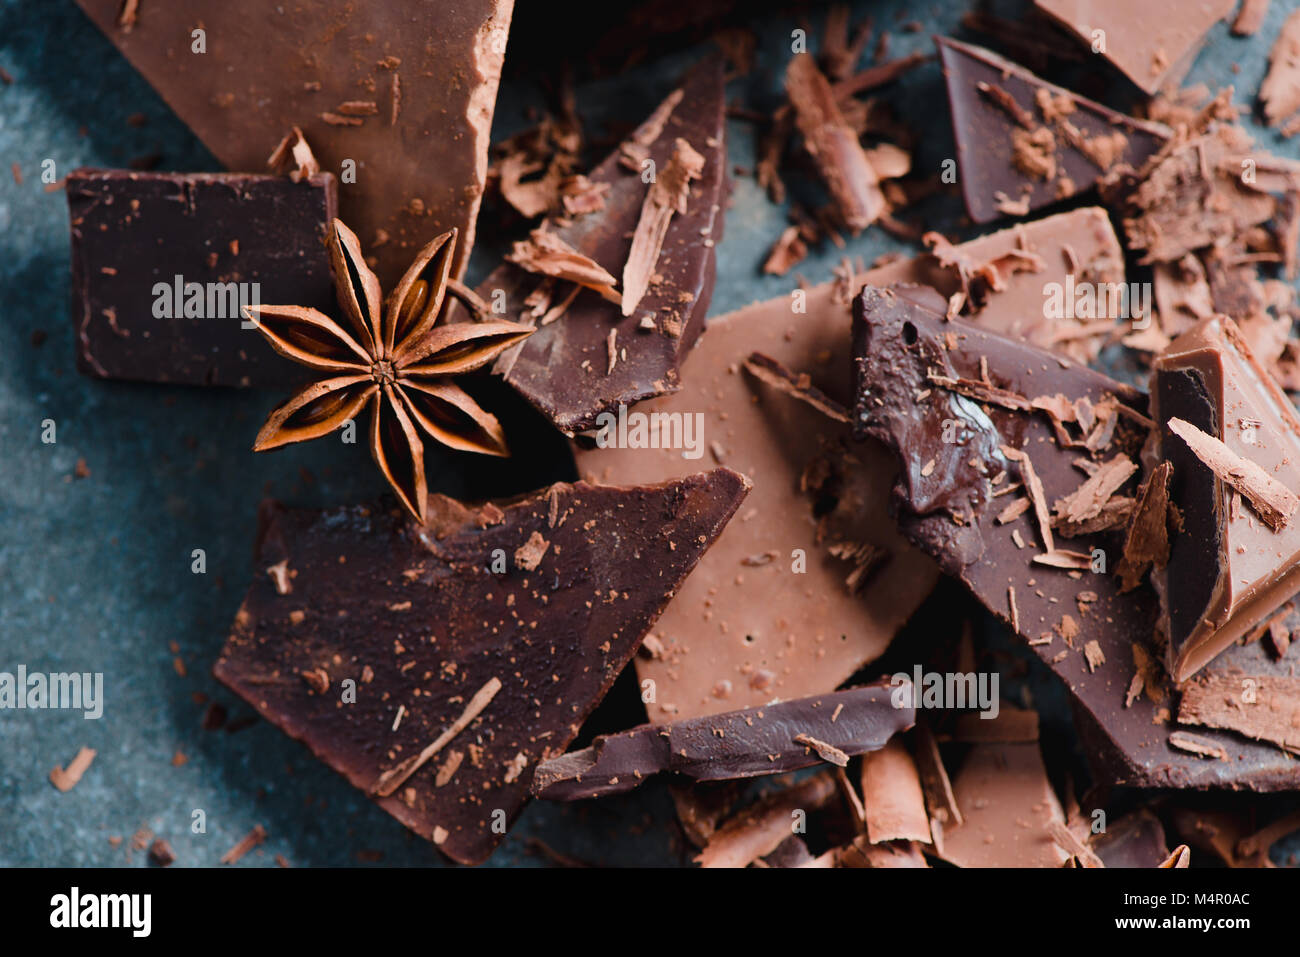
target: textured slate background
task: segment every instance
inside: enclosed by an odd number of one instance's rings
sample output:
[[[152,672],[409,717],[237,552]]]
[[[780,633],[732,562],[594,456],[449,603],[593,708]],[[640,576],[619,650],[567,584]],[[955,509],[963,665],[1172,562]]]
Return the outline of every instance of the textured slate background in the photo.
[[[267,493],[297,505],[320,506],[371,499],[384,488],[363,447],[320,442],[261,457],[249,452],[252,436],[280,395],[98,382],[76,373],[69,311],[67,218],[64,194],[41,186],[41,163],[53,159],[58,177],[81,165],[116,167],[156,153],[160,170],[216,170],[215,161],[70,0],[0,0],[0,64],[15,82],[0,86],[0,435],[0,670],[104,672],[106,707],[102,721],[85,721],[78,712],[0,712],[0,865],[141,865],[146,856],[128,850],[130,835],[144,827],[171,841],[181,865],[209,865],[258,823],[270,837],[243,865],[268,865],[279,853],[296,866],[356,864],[363,850],[387,865],[438,865],[441,858],[277,730],[261,721],[235,733],[201,730],[200,693],[228,706],[232,722],[252,713],[208,675],[249,578],[256,502]],[[527,843],[532,836],[575,858],[621,865],[682,863],[690,855],[674,838],[666,790],[652,785],[635,796],[571,806],[534,803],[491,864],[545,864]],[[738,176],[721,246],[713,315],[789,291],[793,278],[761,277],[757,268],[787,220],[747,176]],[[577,101],[590,138],[612,140],[657,104],[686,65],[713,49],[703,45],[640,64],[626,76],[579,84]],[[1253,102],[1273,38],[1290,5],[1274,1],[1265,28],[1251,41],[1234,38],[1219,24],[1189,80],[1237,84],[1239,102]],[[528,471],[506,465],[469,475],[463,458],[442,461],[437,486],[448,494],[506,494],[568,475],[558,444],[538,428],[529,434]],[[929,63],[887,93],[907,122],[925,132],[916,165],[935,170],[952,149],[941,76]],[[891,33],[891,56],[932,49],[929,33],[938,31],[997,46],[957,27],[966,3],[924,5],[883,0],[853,5]],[[773,106],[797,17],[776,15],[757,23],[759,68],[731,86],[731,97],[761,109]],[[497,139],[528,125],[525,110],[542,103],[534,76],[509,79],[497,110]],[[1069,746],[1068,720],[1059,688],[1030,655],[1027,660],[1036,701],[1047,709],[1046,739]],[[61,795],[47,782],[49,770],[70,760],[83,744],[100,753],[76,789]],[[921,206],[927,224],[961,235],[959,200],[942,195]],[[734,119],[728,128],[731,162],[748,170],[754,167],[755,129]],[[903,245],[876,227],[850,242],[846,253],[871,259]],[[493,237],[489,211],[469,278],[484,276],[508,236]],[[822,282],[843,253],[828,243],[797,268],[809,281]],[[1259,129],[1262,148],[1295,158],[1298,149]],[[191,574],[191,550],[206,550],[207,575]],[[57,423],[57,444],[42,444],[39,433],[46,418]],[[817,200],[818,187],[794,179],[791,193]],[[192,810],[206,812],[207,833],[190,833]],[[901,23],[922,21],[923,32],[904,32]],[[808,18],[815,44],[821,13]],[[16,163],[24,178],[20,186],[7,170]],[[182,767],[171,766],[177,750],[189,757]],[[91,474],[73,478],[79,458]]]

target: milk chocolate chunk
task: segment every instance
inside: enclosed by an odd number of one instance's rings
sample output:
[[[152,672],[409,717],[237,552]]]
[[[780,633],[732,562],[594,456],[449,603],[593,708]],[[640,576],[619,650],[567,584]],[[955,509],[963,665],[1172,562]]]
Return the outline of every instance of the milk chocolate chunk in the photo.
[[[1053,825],[1065,826],[1065,814],[1048,778],[1037,742],[974,745],[954,778],[953,788],[963,821],[945,827],[942,847],[935,852],[947,862],[963,867],[1060,867],[1070,856],[1053,840]]]
[[[292,302],[330,312],[335,298],[324,240],[326,226],[336,214],[336,183],[332,174],[316,174],[299,182],[268,175],[155,173],[81,169],[68,175],[66,186],[71,224],[73,305],[79,370],[103,378],[200,385],[281,387],[304,380],[300,367],[279,357],[241,316],[240,306],[257,303]]]
[[[1104,175],[1120,165],[1138,169],[1173,133],[1161,124],[1131,118],[1041,79],[1028,70],[984,48],[936,36],[950,102],[962,192],[972,220],[983,224],[1007,215],[1021,216],[1089,189]]]
[[[119,24],[120,0],[79,0],[79,5],[228,170],[261,170],[286,129],[301,127],[323,169],[340,174],[346,162],[355,164],[355,180],[340,192],[340,213],[377,257],[377,271],[385,288],[392,288],[417,251],[446,229],[458,228],[459,238],[453,275],[461,275],[473,244],[476,218],[486,178],[490,128],[514,1],[510,0],[459,0],[455,3],[360,4],[338,0],[300,0],[288,5],[249,0],[191,0],[185,3],[146,3],[129,29]],[[193,52],[197,27],[203,28],[204,52]]]
[[[1300,780],[1300,769],[1280,749],[1219,731],[1204,734],[1230,755],[1231,761],[1210,761],[1172,746],[1169,740],[1178,700],[1161,664],[1165,655],[1154,634],[1159,610],[1155,593],[1146,583],[1125,593],[1116,568],[1124,551],[1124,524],[1065,538],[1057,503],[1070,500],[1097,467],[1121,454],[1136,462],[1149,429],[1143,396],[1105,376],[1028,345],[943,316],[941,296],[920,286],[886,291],[867,286],[855,304],[855,352],[859,392],[854,414],[863,433],[892,447],[902,464],[896,495],[901,530],[1032,647],[1074,693],[1077,723],[1098,776],[1108,782],[1143,787],[1223,787],[1268,790],[1293,788]],[[1225,654],[1217,666],[1258,674],[1283,673],[1257,643]],[[1138,475],[1133,475],[1111,498],[1134,495]],[[1027,500],[1008,521],[998,520],[1017,499]]]
[[[1236,6],[1235,0],[1162,0],[1133,4],[1120,0],[1034,0],[1035,6],[1056,20],[1084,44],[1107,59],[1145,93],[1154,94],[1169,84],[1177,84],[1188,71],[1207,33],[1217,22],[1226,18]]]
[[[832,692],[866,663],[880,656],[932,589],[938,575],[931,561],[906,542],[887,514],[896,465],[889,451],[873,442],[852,443],[850,426],[791,393],[781,377],[757,377],[745,365],[755,352],[806,381],[826,399],[848,405],[850,317],[847,295],[833,282],[806,290],[806,312],[795,312],[790,296],[756,304],[714,319],[685,364],[682,391],[638,406],[625,423],[597,433],[597,448],[575,443],[579,474],[591,481],[618,483],[665,479],[691,473],[704,458],[738,469],[755,483],[747,502],[665,612],[635,663],[640,681],[653,681],[654,699],[646,704],[650,723],[671,722]]]
[[[1161,452],[1173,467],[1169,496],[1182,518],[1183,527],[1171,542],[1169,559],[1157,584],[1163,599],[1163,624],[1169,639],[1169,667],[1176,682],[1187,679],[1300,591],[1300,521],[1296,521],[1294,489],[1300,488],[1300,423],[1288,398],[1256,360],[1232,319],[1212,316],[1176,339],[1155,364],[1152,386],[1153,406],[1161,424]]]
[[[591,798],[632,790],[654,775],[665,772],[700,782],[746,778],[796,770],[825,761],[835,762],[882,748],[893,735],[912,727],[916,713],[911,704],[896,708],[893,699],[896,690],[886,682],[661,725],[647,725],[619,734],[598,737],[590,747],[546,760],[539,765],[531,786],[538,797],[559,800]]]
[[[1022,224],[951,246],[932,233],[930,253],[868,270],[859,281],[876,287],[908,282],[932,287],[951,303],[956,295],[959,315],[983,328],[1057,352],[1080,362],[1094,361],[1116,325],[1115,311],[1097,301],[1095,290],[1127,287],[1123,252],[1106,211],[1096,207],[1086,207]],[[1149,313],[1150,302],[1140,304]]]
[[[541,326],[526,342],[497,362],[496,371],[565,433],[592,428],[601,414],[679,389],[679,365],[700,334],[715,280],[717,242],[721,240],[727,177],[722,60],[717,58],[697,65],[643,125],[587,176],[597,188],[608,185],[603,208],[542,225],[543,249],[525,248],[489,275],[477,290],[491,304],[504,300],[505,316]],[[625,305],[619,293],[589,277],[601,270],[609,279],[632,276],[633,295]],[[656,227],[657,255],[644,255],[652,244],[646,227],[637,228],[647,216]],[[648,184],[643,173],[653,170],[656,178]],[[665,191],[669,176],[677,185]]]
[[[563,751],[639,645],[647,630],[744,498],[747,481],[731,470],[719,469],[658,485],[624,488],[560,484],[516,502],[470,506],[441,496],[431,497],[428,525],[415,524],[396,509],[353,507],[321,512],[270,507],[264,518],[255,578],[213,671],[258,711],[454,861],[476,863],[486,859],[503,837],[493,826],[494,810],[513,822],[523,807],[538,763]]]

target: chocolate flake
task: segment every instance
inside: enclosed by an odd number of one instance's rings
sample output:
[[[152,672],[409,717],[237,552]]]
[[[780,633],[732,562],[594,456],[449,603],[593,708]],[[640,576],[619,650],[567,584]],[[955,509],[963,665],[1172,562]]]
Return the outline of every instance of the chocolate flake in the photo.
[[[255,827],[220,858],[220,863],[229,865],[236,863],[252,850],[265,842],[267,835],[265,828],[260,824]]]
[[[1225,748],[1208,738],[1185,732],[1178,731],[1170,734],[1167,741],[1173,747],[1185,752],[1205,758],[1212,758],[1224,761],[1229,760],[1229,756]]]
[[[98,752],[87,747],[81,747],[76,755],[66,768],[56,766],[50,773],[49,778],[54,787],[60,791],[65,793],[73,789],[90,766]]]
[[[1168,562],[1170,549],[1168,532],[1169,486],[1173,466],[1167,461],[1161,461],[1144,480],[1138,495],[1138,504],[1132,512],[1126,529],[1122,558],[1115,571],[1122,579],[1121,591],[1131,591],[1139,585],[1149,568],[1163,569]]]
[[[651,281],[666,235],[669,223],[674,213],[686,215],[690,196],[690,182],[701,178],[706,160],[685,139],[677,138],[670,160],[649,187],[624,268],[622,310],[623,316],[630,316],[641,301]]]
[[[793,110],[794,120],[804,139],[805,147],[814,159],[847,227],[856,234],[874,222],[886,208],[877,173],[872,167],[855,131],[846,121],[831,86],[810,54],[800,52],[791,59],[786,72],[786,89]]]
[[[372,787],[372,793],[381,797],[389,796],[432,757],[471,724],[491,702],[503,685],[498,678],[493,677],[476,692],[460,715],[442,734],[419,753],[380,775]]]
[[[1300,504],[1300,498],[1262,469],[1254,462],[1233,452],[1219,440],[1207,434],[1185,420],[1174,417],[1167,420],[1166,424],[1170,431],[1181,438],[1201,462],[1207,466],[1219,479],[1241,494],[1252,506],[1263,521],[1275,531],[1285,527]]]
[[[1260,675],[1228,674],[1207,674],[1183,686],[1178,715],[1180,723],[1234,731],[1256,740],[1267,741],[1291,753],[1300,755],[1300,678]]]
[[[890,740],[881,750],[868,753],[862,761],[861,783],[869,842],[875,845],[884,841],[909,840],[932,844],[930,825],[917,766],[898,737]]]

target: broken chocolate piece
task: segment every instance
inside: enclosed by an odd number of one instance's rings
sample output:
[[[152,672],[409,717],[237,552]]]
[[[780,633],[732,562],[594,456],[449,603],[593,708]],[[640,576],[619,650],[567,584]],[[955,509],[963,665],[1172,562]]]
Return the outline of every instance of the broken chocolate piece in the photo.
[[[240,312],[245,304],[290,302],[332,313],[336,307],[324,236],[335,213],[335,178],[321,173],[298,182],[268,175],[147,173],[82,169],[70,173],[66,183],[72,239],[72,274],[78,367],[83,373],[103,378],[200,385],[281,387],[306,380],[301,368],[277,355]]]
[[[1171,672],[1176,682],[1184,681],[1300,590],[1300,526],[1288,519],[1297,504],[1291,489],[1300,487],[1300,423],[1288,398],[1255,359],[1232,319],[1211,317],[1176,339],[1155,364],[1152,387],[1154,409],[1163,425],[1161,447],[1173,470],[1169,496],[1183,517],[1183,530],[1173,539],[1169,560],[1156,585],[1162,596]]]
[[[935,849],[939,857],[960,867],[1059,867],[1071,856],[1054,841],[1052,824],[1065,825],[1065,814],[1046,774],[1037,742],[974,745],[954,778],[952,787],[964,821],[945,826],[942,849]]]
[[[1186,73],[1209,30],[1232,12],[1237,0],[1147,0],[1137,5],[1122,0],[1034,0],[1034,6],[1051,16],[1095,53],[1099,53],[1112,63],[1139,88],[1148,94],[1154,94],[1167,85],[1176,85]]]
[[[342,191],[340,213],[377,257],[377,272],[385,288],[392,288],[417,251],[442,232],[456,227],[459,238],[451,275],[461,276],[473,245],[477,212],[486,181],[489,135],[514,0],[460,0],[455,4],[424,4],[414,11],[401,5],[343,3],[338,0],[300,0],[288,9],[275,4],[197,0],[184,3],[151,3],[129,33],[116,27],[121,0],[79,0],[79,5],[228,170],[260,170],[287,129],[301,127],[322,168],[339,174],[351,168],[355,180]],[[204,48],[199,55],[191,50],[196,26],[202,26]],[[263,301],[308,304],[305,299],[263,297]]]
[[[598,737],[590,747],[541,762],[533,779],[533,794],[552,800],[586,799],[631,790],[656,774],[666,772],[703,782],[752,777],[801,769],[825,759],[816,745],[832,748],[850,757],[883,747],[892,736],[911,727],[916,713],[910,705],[899,709],[893,702],[894,688],[884,683],[661,725],[647,725],[619,734]]]
[[[1107,868],[1153,868],[1161,866],[1170,856],[1163,827],[1159,819],[1149,810],[1141,809],[1124,816],[1110,824],[1091,839],[1090,846]]]
[[[609,184],[604,209],[543,227],[548,233],[600,266],[610,277],[623,275],[649,192],[662,190],[656,178],[648,186],[643,174],[655,169],[657,178],[668,177],[679,140],[704,160],[698,175],[674,198],[673,215],[662,226],[663,236],[644,295],[629,297],[636,305],[626,317],[619,306],[588,288],[581,288],[554,322],[541,317],[541,327],[524,344],[501,357],[495,370],[560,429],[570,433],[594,427],[601,413],[617,414],[620,408],[679,388],[679,366],[702,330],[715,277],[715,243],[721,240],[727,174],[722,63],[717,59],[698,65],[687,75],[653,138],[644,143],[645,162],[628,171],[618,149],[587,175],[593,184]],[[537,320],[527,301],[542,279],[509,262],[492,272],[476,290],[489,303],[502,303],[505,317],[527,322]],[[570,294],[565,282],[558,282],[554,299]]]
[[[850,428],[819,408],[848,401],[850,315],[831,282],[805,291],[806,313],[796,312],[790,296],[761,303],[709,321],[707,332],[686,362],[683,390],[640,406],[623,423],[596,434],[597,448],[576,444],[578,472],[590,481],[621,483],[688,475],[706,454],[753,477],[754,485],[742,514],[730,524],[657,623],[654,654],[636,657],[638,678],[654,690],[646,709],[651,722],[657,724],[831,692],[884,649],[932,589],[937,576],[932,562],[907,544],[887,516],[894,471],[892,456],[874,443],[850,446]],[[804,376],[820,398],[814,404],[794,395]],[[744,366],[757,350],[761,355],[756,376]],[[776,369],[786,369],[797,378],[794,384]]]
[[[1025,204],[1014,212],[1019,216],[1085,191],[1119,164],[1138,169],[1173,133],[1161,124],[1131,118],[1049,83],[1024,68],[984,48],[936,36],[950,102],[962,190],[968,212],[976,223],[991,222],[1009,212],[998,196]]]
[[[565,484],[489,511],[432,495],[429,525],[417,525],[397,510],[356,507],[315,513],[272,507],[264,520],[258,565],[287,560],[295,573],[293,592],[280,595],[266,576],[256,577],[213,672],[262,714],[379,802],[385,810],[458,862],[475,863],[486,858],[505,835],[492,822],[498,808],[509,823],[520,813],[538,762],[563,750],[640,643],[646,631],[743,499],[748,483],[733,471],[720,469],[656,486],[617,489]],[[512,569],[505,559],[537,532],[551,543],[536,571]],[[439,771],[435,744],[468,753],[448,781]],[[331,692],[315,693],[297,676],[314,668],[328,674]],[[547,521],[553,495],[566,518],[553,528]]]
[[[1121,317],[1098,300],[1097,290],[1127,288],[1123,251],[1104,209],[1085,207],[989,234],[915,258],[877,267],[859,278],[859,284],[883,286],[913,282],[934,288],[948,301],[959,295],[964,303],[962,316],[983,328],[1054,351],[1081,362],[1094,361]],[[1013,255],[1033,255],[1042,266],[1006,276],[999,291],[992,291],[981,277],[990,273],[989,266]],[[1136,303],[1129,302],[1132,318],[1137,319]],[[1149,316],[1150,302],[1140,304]]]
[[[945,320],[942,299],[930,289],[902,287],[892,291],[866,287],[855,305],[855,349],[859,390],[855,416],[864,433],[893,447],[903,467],[896,491],[899,524],[907,536],[968,587],[990,611],[1009,624],[1067,684],[1077,700],[1076,721],[1098,775],[1109,782],[1140,786],[1286,789],[1300,781],[1300,766],[1273,746],[1245,742],[1229,733],[1206,734],[1232,755],[1232,762],[1211,762],[1169,746],[1169,700],[1154,663],[1164,657],[1154,634],[1159,601],[1145,585],[1124,593],[1112,567],[1122,555],[1123,530],[1117,528],[1069,540],[1071,549],[1042,554],[1041,527],[1030,509],[1006,526],[996,522],[1006,503],[993,493],[1016,482],[1031,486],[1028,462],[1048,503],[1078,488],[1080,451],[1058,443],[1055,426],[1046,410],[1016,411],[929,386],[929,375],[980,380],[985,366],[992,386],[1021,395],[1063,395],[1071,406],[1084,398],[1093,409],[1113,407],[1117,421],[1109,439],[1095,451],[1102,458],[1121,451],[1134,458],[1149,432],[1142,395],[1108,377],[960,320]],[[1223,655],[1222,665],[1253,674],[1284,673],[1258,643]],[[1150,694],[1127,695],[1138,648],[1150,667]],[[1007,598],[1014,588],[1014,616]],[[1173,461],[1174,484],[1181,466]]]

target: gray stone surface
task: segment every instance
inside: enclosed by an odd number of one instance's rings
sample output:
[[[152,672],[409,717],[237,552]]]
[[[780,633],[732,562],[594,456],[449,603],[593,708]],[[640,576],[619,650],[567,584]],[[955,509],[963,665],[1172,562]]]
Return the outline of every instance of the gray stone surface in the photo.
[[[384,487],[363,446],[320,441],[262,457],[250,452],[251,439],[279,395],[99,382],[76,373],[69,311],[69,259],[65,195],[42,188],[42,164],[51,161],[59,178],[78,165],[124,166],[137,157],[160,153],[161,169],[214,170],[215,162],[70,0],[0,0],[0,64],[14,79],[0,88],[0,413],[0,670],[104,672],[106,707],[98,722],[70,712],[0,712],[0,865],[144,865],[145,854],[129,850],[130,836],[144,827],[171,841],[181,865],[211,865],[256,824],[270,837],[241,866],[271,865],[279,854],[294,866],[356,864],[377,857],[382,865],[438,865],[440,857],[272,726],[260,721],[234,733],[201,730],[202,694],[229,707],[231,722],[252,714],[208,674],[248,580],[257,501],[268,493],[297,505],[320,506],[371,499]],[[572,857],[612,864],[672,864],[689,856],[670,835],[671,806],[661,786],[627,797],[571,806],[535,803],[491,863],[498,866],[548,863],[528,842],[536,838]],[[790,291],[793,277],[763,277],[757,269],[786,219],[747,176],[737,176],[719,259],[713,314]],[[686,65],[708,49],[697,48],[578,89],[579,106],[591,135],[616,134],[655,104]],[[1235,82],[1242,102],[1252,102],[1286,4],[1275,2],[1264,30],[1253,40],[1232,39],[1220,24],[1191,77],[1212,84]],[[906,120],[925,133],[917,165],[934,169],[952,150],[941,76],[933,63],[908,76],[890,95]],[[914,5],[889,0],[854,5],[892,33],[891,55],[930,49],[930,31],[954,31],[965,3]],[[759,24],[759,69],[733,84],[731,96],[760,108],[771,106],[797,19],[773,18]],[[446,458],[434,482],[442,492],[479,495],[520,490],[520,477],[504,467],[465,477],[460,459]],[[822,282],[843,253],[871,259],[903,245],[875,227],[840,251],[828,243],[797,268],[809,281]],[[524,109],[540,101],[527,84],[509,83],[502,91],[497,137],[524,126]],[[94,764],[74,791],[61,795],[48,782],[50,768],[67,763],[83,744],[99,751]],[[729,127],[731,161],[753,169],[755,130],[737,119]],[[923,207],[927,223],[960,234],[958,200],[942,196]],[[486,220],[471,279],[492,266],[494,240]],[[1294,157],[1297,147],[1261,131],[1261,146]],[[191,573],[192,549],[206,550],[207,574]],[[553,456],[541,481],[565,476],[565,465]],[[40,442],[44,421],[55,423],[57,443]],[[206,815],[206,833],[191,833],[196,808]],[[902,32],[901,20],[924,20],[925,32]],[[73,477],[79,460],[90,470],[86,478]]]

